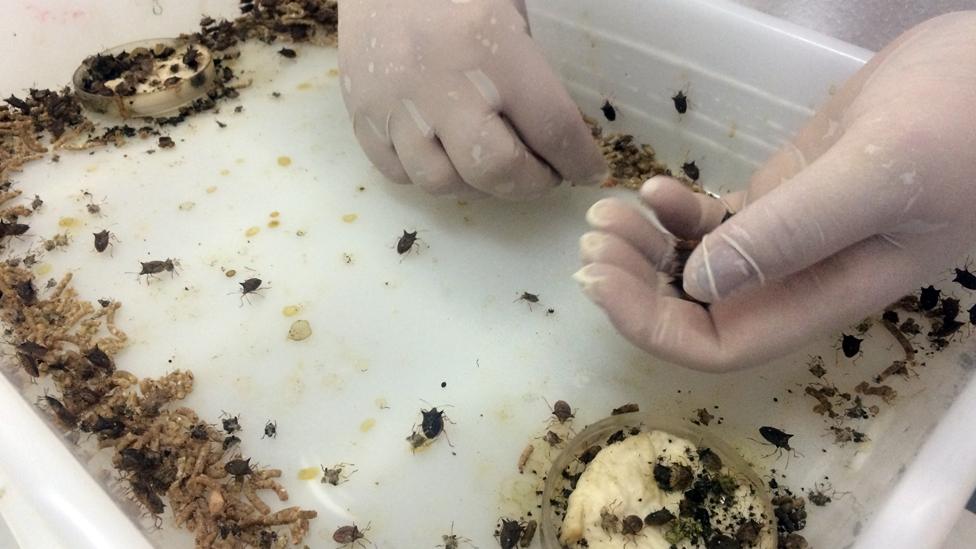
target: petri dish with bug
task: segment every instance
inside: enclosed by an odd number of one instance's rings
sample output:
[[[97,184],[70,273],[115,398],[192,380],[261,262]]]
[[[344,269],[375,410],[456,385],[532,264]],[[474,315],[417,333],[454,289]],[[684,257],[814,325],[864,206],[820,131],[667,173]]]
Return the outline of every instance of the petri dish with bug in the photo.
[[[611,416],[587,427],[574,438],[554,461],[545,481],[542,506],[541,537],[543,549],[610,548],[633,547],[637,549],[716,547],[774,549],[777,545],[777,523],[766,486],[747,463],[728,445],[706,431],[668,422],[655,415],[637,412]]]
[[[211,52],[205,46],[171,38],[156,38],[126,43],[87,57],[74,72],[72,82],[79,101],[89,110],[117,118],[152,117],[175,113],[181,108],[206,95],[215,81],[215,71]]]

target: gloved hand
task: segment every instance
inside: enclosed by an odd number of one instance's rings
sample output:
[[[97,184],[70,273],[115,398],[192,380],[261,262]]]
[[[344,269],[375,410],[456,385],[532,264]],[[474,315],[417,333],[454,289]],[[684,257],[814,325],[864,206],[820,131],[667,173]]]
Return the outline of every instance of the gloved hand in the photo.
[[[580,183],[598,183],[606,177],[606,166],[577,108],[529,35],[522,0],[341,0],[339,7],[339,59],[343,96],[359,143],[375,166],[392,181],[415,184],[434,194],[452,193],[465,198],[489,194],[508,199],[533,199],[564,180]]]
[[[809,338],[833,331],[880,310],[903,295],[936,278],[976,245],[976,12],[962,12],[935,18],[907,32],[876,56],[843,87],[794,139],[754,174],[747,191],[727,196],[723,201],[691,192],[671,178],[651,178],[641,190],[640,198],[660,223],[651,222],[640,207],[617,199],[601,200],[587,214],[594,231],[581,237],[581,255],[585,266],[576,275],[587,296],[603,308],[620,332],[638,346],[664,359],[702,370],[721,371],[756,365],[800,347]],[[683,290],[710,307],[677,298],[667,275],[675,266],[674,239],[701,240],[683,268]],[[737,213],[723,223],[727,209]]]

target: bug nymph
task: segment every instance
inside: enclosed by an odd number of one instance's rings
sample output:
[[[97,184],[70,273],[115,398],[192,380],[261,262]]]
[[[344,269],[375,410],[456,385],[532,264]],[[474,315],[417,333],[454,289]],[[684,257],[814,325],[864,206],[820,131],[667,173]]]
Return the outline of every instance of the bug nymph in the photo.
[[[795,449],[790,446],[790,439],[795,435],[786,432],[774,427],[768,426],[761,426],[759,430],[760,435],[770,444],[774,447],[774,452],[762,457],[766,458],[779,453],[784,449],[788,452],[787,456],[789,457],[789,453],[800,455]]]
[[[225,462],[224,468],[227,473],[233,476],[238,480],[242,480],[245,476],[253,474],[254,471],[250,465],[250,458],[246,460],[239,458]]]
[[[48,407],[62,425],[67,428],[74,428],[77,424],[78,420],[76,415],[70,412],[61,401],[54,397],[44,394],[43,399]]]
[[[700,171],[697,166],[695,161],[690,161],[692,162],[687,162],[682,165],[682,171],[687,177],[693,181],[697,181],[700,176]]]
[[[261,279],[252,277],[245,280],[243,282],[239,282],[241,289],[240,294],[241,304],[242,306],[245,299],[250,303],[248,296],[251,294],[262,295],[260,292],[266,289],[270,289],[270,286],[266,286],[262,287],[263,282]]]
[[[921,289],[919,297],[919,308],[924,311],[930,310],[936,307],[941,296],[941,291],[931,285]]]
[[[533,304],[538,304],[540,300],[539,295],[524,291],[512,302],[517,302],[521,301],[526,303],[531,311]]]
[[[575,417],[569,404],[563,400],[557,400],[552,407],[552,416],[561,424],[566,422],[566,421]]]
[[[348,477],[357,471],[355,470],[347,474],[344,474],[345,468],[352,466],[352,464],[344,463],[340,463],[331,467],[321,466],[323,474],[321,481],[321,483],[336,486],[344,482],[348,481]]]
[[[502,549],[514,549],[517,545],[522,537],[524,529],[523,524],[516,520],[502,518],[500,526],[496,530],[495,535],[498,539]]]
[[[239,416],[229,416],[222,419],[222,428],[227,434],[231,434],[241,429],[239,421]]]
[[[409,232],[403,229],[403,234],[398,239],[396,245],[396,250],[399,255],[403,255],[408,253],[416,246],[419,252],[418,240],[420,240],[417,235],[418,231]]]
[[[687,97],[683,91],[679,91],[670,99],[672,99],[675,109],[679,114],[683,114],[687,112],[688,106]]]
[[[471,539],[458,535],[453,532],[453,523],[452,521],[450,533],[448,534],[441,535],[443,543],[435,547],[442,547],[445,549],[459,549],[461,543],[464,542],[471,546]]]
[[[968,265],[962,269],[954,268],[955,276],[952,281],[957,283],[969,290],[976,290],[976,275],[968,270]]]
[[[276,438],[277,434],[277,427],[276,422],[272,421],[273,420],[268,420],[265,425],[264,430],[264,434],[261,438]]]
[[[116,238],[109,230],[103,230],[97,233],[93,233],[94,241],[94,247],[97,252],[100,253],[104,252],[110,244],[111,239],[112,240]]]

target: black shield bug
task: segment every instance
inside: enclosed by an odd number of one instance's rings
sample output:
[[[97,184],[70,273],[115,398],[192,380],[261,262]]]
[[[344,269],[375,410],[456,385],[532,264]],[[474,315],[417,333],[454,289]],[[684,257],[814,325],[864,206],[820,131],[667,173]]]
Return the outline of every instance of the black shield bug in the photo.
[[[409,232],[403,229],[403,234],[398,239],[396,245],[396,250],[399,255],[403,255],[411,251],[415,246],[419,239],[417,235],[418,231]]]
[[[860,353],[863,339],[847,334],[842,334],[841,347],[843,354],[848,358],[852,358],[856,356]]]
[[[523,534],[524,528],[523,524],[516,520],[502,518],[500,526],[496,530],[495,535],[498,539],[502,549],[515,549]]]
[[[769,426],[763,426],[759,428],[759,432],[763,439],[774,447],[774,451],[766,456],[762,456],[765,458],[783,451],[791,452],[795,454],[799,454],[790,446],[790,440],[794,435],[777,428]]]
[[[921,288],[919,299],[919,308],[922,310],[927,311],[936,307],[939,301],[942,292],[931,285],[927,287]]]
[[[976,290],[976,274],[971,273],[968,269],[968,267],[962,268],[964,269],[955,268],[955,276],[953,281],[970,290]]]
[[[693,181],[697,181],[700,176],[700,171],[697,166],[695,161],[691,161],[683,164],[682,167],[683,172],[687,177]]]
[[[277,51],[281,56],[289,59],[293,59],[297,57],[297,52],[293,49],[284,47]]]
[[[678,91],[672,98],[673,103],[676,111],[680,114],[686,113],[688,106],[687,97],[683,91]]]
[[[342,526],[335,530],[332,537],[335,542],[339,543],[343,547],[357,542],[362,539],[365,539],[365,532],[369,530],[369,525],[361,531],[355,524],[351,525]]]
[[[605,100],[604,104],[601,106],[601,110],[604,116],[608,121],[612,122],[616,120],[617,115],[615,107],[611,104],[609,100]]]
[[[250,459],[245,460],[238,458],[237,459],[231,460],[225,463],[224,468],[227,473],[239,479],[251,474],[255,471],[250,467]]]

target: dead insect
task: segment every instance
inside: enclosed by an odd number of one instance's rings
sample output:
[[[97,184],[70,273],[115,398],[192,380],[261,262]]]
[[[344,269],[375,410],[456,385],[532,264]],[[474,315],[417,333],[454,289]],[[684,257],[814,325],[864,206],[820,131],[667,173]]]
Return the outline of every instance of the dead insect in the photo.
[[[635,403],[628,403],[612,410],[611,415],[620,415],[622,414],[639,412],[639,405]]]
[[[240,444],[241,441],[240,438],[234,435],[231,435],[224,438],[222,442],[222,448],[224,451],[228,450],[232,446]]]
[[[534,445],[530,443],[524,448],[519,457],[517,464],[517,468],[520,474],[524,473],[524,469],[527,463],[535,449]]]
[[[698,451],[699,459],[703,467],[707,470],[713,472],[719,472],[723,465],[721,458],[713,451],[709,448],[700,448]]]
[[[278,54],[286,58],[292,59],[298,56],[294,49],[284,47],[278,50]]]
[[[517,302],[522,301],[527,303],[531,310],[531,305],[539,303],[540,300],[539,295],[524,291],[512,302]]]
[[[852,335],[842,334],[841,347],[843,354],[848,358],[852,358],[858,355],[861,351],[861,344],[863,339]]]
[[[250,465],[250,459],[245,460],[238,458],[237,459],[231,460],[225,463],[224,470],[229,474],[239,479],[245,476],[252,474],[254,471]]]
[[[103,351],[97,345],[84,354],[85,357],[92,365],[111,373],[114,369],[114,365],[110,357]]]
[[[600,524],[603,531],[607,533],[617,533],[620,529],[620,518],[611,511],[611,506],[606,506],[601,509],[600,516],[601,517]]]
[[[354,524],[352,525],[342,526],[335,530],[331,538],[336,542],[342,544],[343,546],[352,544],[357,542],[358,540],[365,539],[365,532],[369,530],[369,526],[361,530]]]
[[[35,194],[34,198],[31,203],[31,208],[36,211],[37,210],[44,204],[44,201],[38,196],[40,195]]]
[[[48,352],[48,348],[28,340],[26,340],[16,346],[16,347],[19,352],[29,355],[39,360],[43,360],[46,356]]]
[[[465,537],[453,533],[453,521],[452,523],[450,533],[441,536],[442,538],[443,544],[437,546],[446,549],[459,549],[461,541],[471,545],[471,540]]]
[[[231,416],[222,419],[222,425],[223,429],[226,433],[231,434],[241,429],[239,422],[239,416]]]
[[[644,525],[644,522],[642,518],[636,515],[628,515],[622,519],[622,533],[625,535],[635,535],[640,532]]]
[[[261,438],[276,438],[277,434],[276,422],[268,420],[265,425],[264,430],[264,434]]]
[[[348,480],[348,478],[353,472],[346,475],[343,474],[347,466],[351,466],[351,464],[345,463],[340,463],[330,467],[321,466],[323,474],[321,481],[321,483],[336,486]]]
[[[165,509],[165,505],[160,497],[153,490],[149,483],[141,480],[134,480],[129,483],[132,489],[132,493],[136,500],[141,504],[153,515],[158,515],[163,513]]]
[[[693,181],[697,181],[700,176],[700,171],[697,166],[695,161],[690,161],[692,162],[687,162],[682,165],[682,171],[687,177]]]
[[[543,440],[552,446],[556,446],[562,442],[562,438],[556,433],[550,430],[543,436]]]
[[[190,428],[190,438],[197,440],[206,440],[209,436],[208,430],[206,425],[202,423],[199,423]]]
[[[976,274],[970,272],[966,266],[964,269],[955,268],[955,276],[953,281],[970,290],[976,290]]]
[[[679,114],[684,114],[687,110],[688,107],[687,98],[683,91],[678,91],[672,98],[673,103],[676,110]]]
[[[604,116],[607,120],[612,122],[616,120],[617,115],[616,110],[613,106],[609,101],[610,100],[605,100],[605,103],[601,106],[601,110]]]
[[[403,230],[403,234],[397,241],[396,250],[399,255],[404,255],[413,249],[419,239],[417,236],[418,231],[410,232]]]
[[[101,253],[105,251],[109,245],[110,241],[111,233],[107,230],[103,230],[97,233],[93,233],[94,241],[94,247],[97,252]]]
[[[822,507],[830,503],[832,499],[833,490],[826,484],[817,483],[814,488],[808,491],[807,498],[812,504]],[[828,491],[832,493],[828,495]]]
[[[36,289],[33,284],[32,280],[26,280],[15,284],[14,288],[18,296],[25,305],[33,305],[36,301]]]
[[[537,529],[537,520],[531,519],[525,522],[522,534],[519,540],[519,547],[526,548],[530,546]]]
[[[167,136],[160,136],[158,139],[158,146],[161,148],[171,148],[175,146],[175,143],[171,137]]]
[[[74,428],[78,422],[77,416],[69,411],[60,400],[46,394],[42,397],[48,407],[63,426],[69,428]]]
[[[0,221],[0,237],[13,236],[18,236],[25,233],[30,229],[29,225],[14,222],[10,223],[4,221]]]
[[[427,438],[421,433],[414,431],[406,439],[411,446],[412,450],[416,450],[424,446],[429,442]]]
[[[502,549],[514,549],[517,545],[522,537],[525,528],[519,521],[510,519],[502,518],[500,526],[496,531],[495,535],[499,540],[500,545]]]
[[[672,512],[664,508],[663,508],[647,515],[644,519],[645,524],[648,526],[661,526],[673,521],[676,517]]]
[[[931,285],[927,287],[921,288],[919,299],[919,308],[922,310],[927,311],[936,307],[939,301],[942,292]]]
[[[175,271],[178,262],[175,260],[167,258],[166,260],[155,260],[147,262],[140,262],[141,269],[138,275],[146,275],[147,279],[153,275],[161,273],[165,271],[172,273]]]

